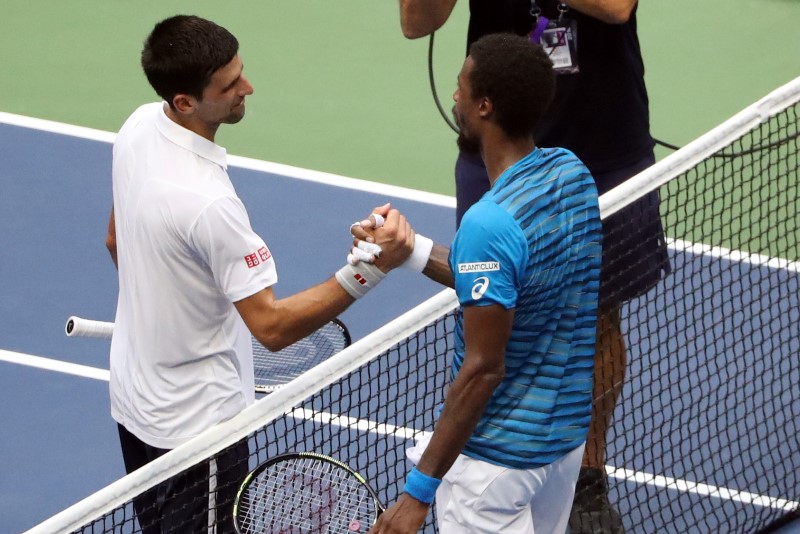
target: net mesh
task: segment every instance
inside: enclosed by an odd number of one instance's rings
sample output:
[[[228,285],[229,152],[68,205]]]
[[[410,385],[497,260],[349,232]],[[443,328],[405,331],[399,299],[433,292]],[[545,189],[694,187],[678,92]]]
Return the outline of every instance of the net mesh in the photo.
[[[798,123],[800,78],[791,84],[792,101],[766,113],[758,107],[755,124],[748,124],[719,147],[719,137],[710,131],[704,156],[675,173],[672,163],[659,162],[652,170],[667,169],[640,186],[658,192],[670,272],[621,307],[621,324],[629,363],[608,435],[605,461],[609,499],[628,532],[764,532],[797,513],[800,503],[800,445],[797,438],[800,415],[800,273],[798,266]],[[292,389],[311,388],[315,381],[305,376],[207,435],[231,435],[197,451],[180,448],[144,468],[147,472],[138,478],[134,474],[41,525],[39,531],[95,533],[150,532],[155,523],[139,525],[134,517],[148,517],[146,491],[156,484],[161,492],[181,493],[181,483],[163,484],[190,462],[199,466],[200,505],[210,502],[218,533],[231,530],[230,505],[242,473],[281,453],[303,450],[331,455],[363,475],[385,505],[395,501],[409,467],[404,452],[418,432],[431,429],[447,386],[454,320],[454,296],[450,293],[441,298],[453,303],[398,321],[409,333],[388,348],[370,349],[361,340],[337,356],[358,358],[365,363],[325,384],[288,404],[267,408],[272,399],[290,398]],[[206,531],[206,513],[194,511],[175,518],[173,532]],[[617,269],[646,274],[639,257],[622,255]],[[423,531],[435,532],[435,511],[428,518]],[[622,223],[615,232],[634,233]],[[674,162],[682,157],[681,150],[668,158]],[[184,453],[183,464],[173,459]]]
[[[798,257],[800,198],[798,194],[798,111],[796,101],[661,186],[659,192],[672,272],[643,297],[631,300],[623,310],[623,326],[628,346],[629,372],[608,441],[611,495],[622,514],[625,525],[637,532],[758,532],[800,507],[800,446],[797,438],[800,422],[800,280]]]

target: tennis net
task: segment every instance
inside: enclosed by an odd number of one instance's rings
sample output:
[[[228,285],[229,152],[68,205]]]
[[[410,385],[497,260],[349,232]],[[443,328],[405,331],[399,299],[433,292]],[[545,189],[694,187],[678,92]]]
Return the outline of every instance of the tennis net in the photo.
[[[629,302],[623,309],[623,329],[627,336],[629,371],[608,439],[607,464],[611,497],[632,532],[767,532],[788,518],[797,518],[800,498],[800,443],[797,439],[800,422],[800,269],[798,258],[800,203],[798,172],[800,78],[797,78],[601,198],[603,220],[637,196],[658,190],[672,272],[646,294]]]
[[[798,124],[800,77],[602,197],[601,210],[605,219],[653,191],[658,191],[671,271],[653,287],[625,304],[621,314],[627,345],[629,368],[608,437],[606,461],[610,497],[628,532],[765,532],[796,514],[800,505],[800,446],[797,439],[800,416],[800,273],[798,261]],[[248,444],[239,461],[248,468],[284,452],[304,450],[331,455],[364,475],[386,505],[396,499],[409,467],[403,453],[420,431],[431,430],[448,380],[456,302],[452,291],[446,290],[229,420],[35,527],[32,532],[116,533],[149,531],[150,524],[138,526],[135,503],[161,482],[199,466],[201,495],[222,519],[230,505],[215,468],[237,443]],[[430,514],[423,530],[434,533],[435,516]],[[642,267],[630,261],[625,268],[637,273]]]

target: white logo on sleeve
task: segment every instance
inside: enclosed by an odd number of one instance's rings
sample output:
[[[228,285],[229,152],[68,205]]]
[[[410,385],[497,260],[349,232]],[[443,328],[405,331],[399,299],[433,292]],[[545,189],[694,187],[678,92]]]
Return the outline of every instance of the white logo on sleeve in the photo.
[[[458,272],[461,273],[487,272],[500,270],[500,263],[497,261],[486,261],[482,262],[462,263],[458,264]]]
[[[484,295],[488,288],[490,283],[488,277],[479,277],[475,279],[471,294],[473,300],[478,300]]]

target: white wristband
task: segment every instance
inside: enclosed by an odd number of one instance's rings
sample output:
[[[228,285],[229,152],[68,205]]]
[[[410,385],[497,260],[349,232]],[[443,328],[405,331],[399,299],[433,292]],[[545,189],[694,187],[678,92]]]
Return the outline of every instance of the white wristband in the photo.
[[[377,285],[386,275],[379,268],[372,264],[363,262],[360,262],[356,265],[347,264],[334,274],[337,281],[353,298],[358,299],[365,295],[368,291]]]
[[[426,237],[416,233],[414,248],[410,256],[402,265],[415,271],[421,273],[426,266],[432,251],[433,241]]]

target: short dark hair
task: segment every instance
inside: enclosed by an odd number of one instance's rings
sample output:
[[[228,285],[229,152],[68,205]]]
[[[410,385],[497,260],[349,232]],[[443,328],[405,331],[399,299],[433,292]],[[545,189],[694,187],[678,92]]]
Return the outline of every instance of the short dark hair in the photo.
[[[185,93],[200,99],[214,72],[229,63],[237,54],[239,45],[238,41],[229,31],[213,22],[195,16],[177,15],[158,22],[145,41],[141,56],[142,67],[149,82],[157,94],[171,105],[175,94]]]
[[[552,62],[541,46],[531,42],[528,38],[508,33],[498,33],[484,36],[471,45],[469,53],[473,61],[473,67],[470,79],[473,98],[487,98],[492,102],[496,121],[506,134],[515,138],[532,136],[540,120],[553,98],[556,83]]]

